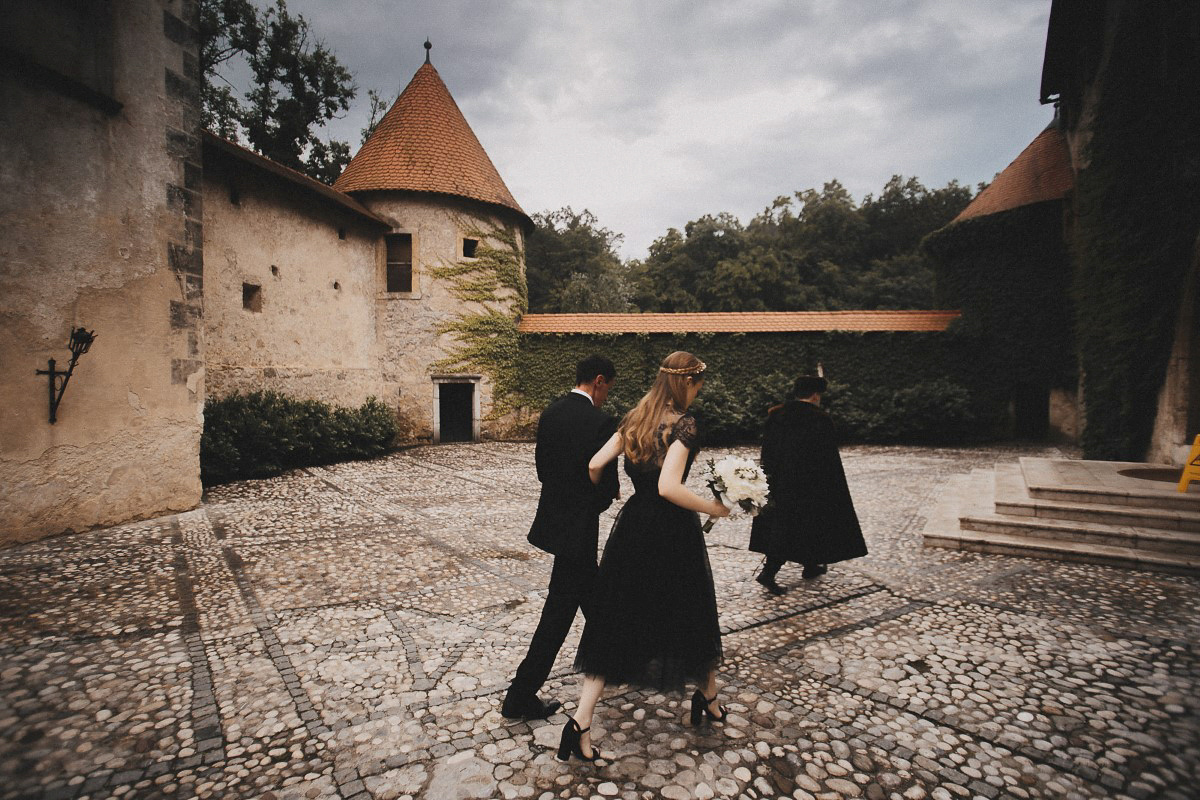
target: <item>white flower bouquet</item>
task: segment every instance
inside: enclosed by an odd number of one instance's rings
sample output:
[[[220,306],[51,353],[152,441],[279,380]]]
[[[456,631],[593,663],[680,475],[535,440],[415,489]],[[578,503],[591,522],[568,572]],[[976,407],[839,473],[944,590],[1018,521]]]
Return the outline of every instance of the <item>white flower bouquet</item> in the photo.
[[[743,513],[753,516],[768,503],[769,488],[766,475],[757,464],[747,459],[729,456],[717,461],[707,459],[703,476],[716,497],[723,504],[734,514]],[[708,533],[716,522],[716,517],[710,517],[703,526],[703,532]]]

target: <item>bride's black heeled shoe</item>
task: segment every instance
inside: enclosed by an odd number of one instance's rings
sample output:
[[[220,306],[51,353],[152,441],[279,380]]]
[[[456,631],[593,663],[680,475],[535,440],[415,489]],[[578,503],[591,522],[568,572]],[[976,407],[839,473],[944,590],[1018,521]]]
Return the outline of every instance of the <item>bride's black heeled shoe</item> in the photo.
[[[698,688],[691,699],[690,721],[693,726],[699,726],[706,718],[713,722],[722,723],[726,720],[728,710],[723,706],[718,706],[719,715],[709,709],[710,702],[717,700],[715,695],[711,700],[705,697]]]
[[[591,757],[584,755],[581,742],[582,735],[590,731],[590,726],[584,729],[580,729],[578,722],[571,716],[563,729],[557,754],[558,761],[568,761],[572,755],[585,762],[592,763],[601,758],[598,750],[593,744]]]

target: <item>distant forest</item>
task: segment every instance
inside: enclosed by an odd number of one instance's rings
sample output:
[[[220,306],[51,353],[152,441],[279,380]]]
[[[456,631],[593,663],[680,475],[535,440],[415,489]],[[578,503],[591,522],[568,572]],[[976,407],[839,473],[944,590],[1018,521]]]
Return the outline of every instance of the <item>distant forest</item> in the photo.
[[[956,217],[976,195],[954,181],[939,189],[926,189],[917,178],[891,177],[878,196],[868,195],[858,205],[838,180],[830,181],[819,191],[811,189],[780,197],[745,225],[728,213],[706,215],[686,224],[682,232],[672,227],[650,246],[647,259],[623,261],[615,251],[622,235],[603,227],[593,213],[565,208],[533,215],[535,228],[525,243],[530,312],[592,312],[803,311],[855,309],[930,309],[934,302],[933,268],[919,247],[923,237]]]

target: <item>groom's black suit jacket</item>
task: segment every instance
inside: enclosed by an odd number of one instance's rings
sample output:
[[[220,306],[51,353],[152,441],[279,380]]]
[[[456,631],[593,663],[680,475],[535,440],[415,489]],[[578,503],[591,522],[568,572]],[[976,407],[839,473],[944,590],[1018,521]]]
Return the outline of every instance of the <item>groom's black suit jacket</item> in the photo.
[[[535,454],[536,471],[542,487],[536,514],[528,535],[528,542],[543,550],[575,561],[587,560],[595,564],[598,536],[598,517],[619,493],[616,458],[606,467],[599,485],[591,483],[587,463],[616,430],[616,421],[593,405],[589,398],[576,392],[571,392],[553,401],[541,414],[538,425]]]

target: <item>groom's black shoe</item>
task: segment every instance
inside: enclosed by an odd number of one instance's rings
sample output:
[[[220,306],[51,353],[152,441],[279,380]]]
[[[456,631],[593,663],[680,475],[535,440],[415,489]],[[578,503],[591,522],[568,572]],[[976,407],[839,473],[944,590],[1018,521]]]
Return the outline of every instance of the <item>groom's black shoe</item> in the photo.
[[[802,579],[814,579],[827,573],[828,569],[827,565],[821,564],[816,564],[812,565],[805,565],[802,572]]]
[[[535,695],[515,695],[510,691],[505,697],[501,710],[502,716],[511,719],[547,719],[561,708],[561,702],[554,700],[545,703]]]
[[[778,584],[773,576],[768,576],[763,573],[761,573],[754,579],[772,594],[778,596],[786,594],[786,589]]]

